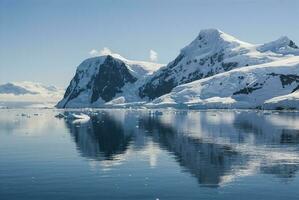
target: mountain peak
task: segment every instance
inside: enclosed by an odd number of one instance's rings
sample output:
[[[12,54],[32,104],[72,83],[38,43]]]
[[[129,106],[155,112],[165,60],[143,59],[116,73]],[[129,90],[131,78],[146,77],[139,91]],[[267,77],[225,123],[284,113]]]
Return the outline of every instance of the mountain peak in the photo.
[[[298,47],[293,40],[292,41],[289,37],[285,36],[283,36],[276,40],[277,43],[280,43],[284,45],[285,46],[286,46],[290,47],[294,49],[298,49]]]
[[[205,53],[212,52],[217,52],[222,49],[226,49],[245,48],[252,47],[253,45],[242,41],[218,29],[204,29],[199,32],[199,33],[195,40],[194,40],[188,45],[181,50],[181,53],[185,55],[204,55]]]
[[[298,46],[287,36],[282,36],[276,40],[272,42],[269,43],[274,43],[279,45],[282,46],[288,46],[295,49],[298,49]]]
[[[127,61],[127,59],[120,55],[121,54],[115,53],[110,51],[110,52],[103,53],[102,56],[109,57],[109,56],[123,61]]]
[[[117,53],[112,52],[110,49],[106,48],[106,50],[101,52],[101,55],[85,59],[77,68],[79,71],[83,71],[91,67],[91,68],[95,68],[100,65],[104,63],[106,59],[113,59],[117,62],[122,62],[127,65],[130,71],[134,76],[139,77],[151,74],[156,71],[163,66],[165,65],[163,64],[150,62],[134,60],[130,60],[124,57]]]
[[[218,29],[214,29],[212,28],[210,29],[205,29],[201,30],[197,38],[199,40],[201,40],[203,38],[210,41],[220,40],[232,43],[246,44],[249,45],[249,43],[244,42],[238,39],[233,36],[222,31]]]
[[[218,29],[211,28],[209,29],[204,29],[200,30],[198,37],[201,38],[199,37],[212,35],[217,36],[221,36],[219,35],[223,33],[222,31]]]
[[[281,54],[285,55],[290,54],[299,55],[299,49],[297,45],[290,39],[286,36],[282,36],[276,40],[266,43],[262,45],[257,48],[260,52],[272,51],[272,52]]]

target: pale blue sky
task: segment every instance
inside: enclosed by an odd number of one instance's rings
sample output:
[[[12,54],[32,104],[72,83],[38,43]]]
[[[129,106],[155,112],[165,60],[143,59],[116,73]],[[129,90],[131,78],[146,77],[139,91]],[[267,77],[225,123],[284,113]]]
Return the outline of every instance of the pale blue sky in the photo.
[[[261,43],[271,41],[285,34],[299,44],[299,0],[188,0],[83,0],[79,1],[73,0],[0,0],[0,83],[11,81],[20,81],[27,80],[66,87],[75,72],[76,68],[82,60],[90,56],[89,52],[93,49],[100,49],[107,47],[127,58],[138,60],[149,60],[149,51],[153,48],[158,54],[158,62],[167,63],[177,55],[180,49],[193,40],[201,29],[210,28],[216,28],[233,35],[239,39],[253,43]]]

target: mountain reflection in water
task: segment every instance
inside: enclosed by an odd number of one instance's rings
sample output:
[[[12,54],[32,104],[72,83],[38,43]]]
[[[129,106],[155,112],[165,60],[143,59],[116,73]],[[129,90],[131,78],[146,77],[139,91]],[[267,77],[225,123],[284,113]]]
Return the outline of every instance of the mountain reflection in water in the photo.
[[[272,174],[286,181],[291,181],[297,174],[299,167],[299,117],[297,113],[278,113],[269,115],[262,112],[232,111],[208,111],[204,112],[167,110],[160,112],[145,110],[100,110],[93,112],[89,122],[81,124],[66,120],[66,124],[76,144],[78,150],[83,157],[99,162],[111,161],[116,163],[122,155],[124,161],[127,152],[131,149],[138,152],[146,148],[150,142],[154,143],[156,148],[169,152],[182,169],[196,178],[200,186],[217,187],[233,181],[239,177],[253,175],[257,173]]]
[[[114,155],[120,154],[124,153],[127,149],[129,144],[132,139],[132,133],[129,131],[125,131],[123,125],[115,120],[110,116],[104,114],[97,117],[91,117],[91,121],[79,125],[76,123],[67,123],[67,127],[69,128],[72,135],[79,149],[83,156],[97,160],[112,160]]]

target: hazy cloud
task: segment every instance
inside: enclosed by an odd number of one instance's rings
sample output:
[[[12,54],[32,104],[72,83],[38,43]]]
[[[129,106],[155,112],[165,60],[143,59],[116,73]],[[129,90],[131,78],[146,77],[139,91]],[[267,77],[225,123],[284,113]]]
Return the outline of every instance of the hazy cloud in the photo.
[[[99,55],[99,53],[96,49],[92,49],[89,53],[91,56],[95,56]]]
[[[100,55],[109,55],[113,54],[111,50],[109,48],[105,47],[100,51]]]
[[[105,47],[101,50],[93,49],[88,53],[92,56],[97,56],[108,55],[112,55],[113,53],[109,48]]]
[[[158,60],[158,53],[156,51],[152,50],[150,50],[150,61],[155,62]]]

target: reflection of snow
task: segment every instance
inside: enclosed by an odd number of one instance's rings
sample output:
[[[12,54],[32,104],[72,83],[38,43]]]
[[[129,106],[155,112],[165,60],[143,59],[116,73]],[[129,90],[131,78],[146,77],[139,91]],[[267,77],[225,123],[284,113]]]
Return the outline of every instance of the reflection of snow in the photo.
[[[109,171],[118,166],[123,165],[124,165],[126,161],[131,160],[137,158],[140,160],[148,161],[150,167],[155,168],[158,164],[158,157],[161,152],[161,151],[157,145],[151,141],[149,141],[143,149],[137,151],[133,149],[135,147],[131,146],[130,147],[126,152],[122,154],[115,155],[111,158],[113,159],[106,160],[102,160],[98,161],[94,160],[89,160],[90,169],[93,171],[98,171],[96,170],[105,171]]]
[[[160,116],[153,116],[145,112],[144,115],[138,113],[138,117],[141,121],[141,124],[131,120],[130,125],[138,130],[136,135],[140,138],[140,129],[144,129],[144,134],[150,133],[151,139],[146,142],[139,151],[134,150],[134,141],[125,153],[114,156],[112,160],[99,161],[100,168],[103,170],[111,170],[113,167],[121,165],[130,160],[137,158],[148,162],[150,167],[157,167],[159,155],[163,149],[168,151],[176,156],[176,161],[183,167],[193,175],[197,177],[200,184],[224,186],[234,181],[243,177],[255,175],[258,173],[272,173],[278,176],[284,176],[279,173],[285,173],[283,169],[288,168],[290,173],[297,170],[297,167],[288,166],[284,167],[285,164],[299,166],[299,156],[296,148],[285,146],[282,148],[281,144],[284,133],[288,136],[296,133],[287,131],[291,129],[295,130],[297,119],[292,116],[281,114],[265,115],[261,112],[235,111],[231,112],[227,111],[206,111],[202,112],[194,111],[166,111]],[[129,118],[126,111],[127,115],[122,115],[126,125]],[[148,120],[148,126],[142,124]],[[154,128],[154,132],[150,129]]]
[[[294,120],[298,117],[298,115],[297,113],[289,114],[284,114],[282,113],[278,115],[271,115],[271,116],[266,118],[268,121],[276,126],[287,127],[285,128],[297,130],[299,129],[299,125],[298,120]]]
[[[118,155],[112,157],[114,158],[107,160],[93,160],[91,159],[87,162],[89,162],[90,169],[93,171],[109,171],[113,169],[114,167],[122,165],[126,160],[130,158],[130,157],[133,152],[129,149],[123,154]]]
[[[229,183],[234,181],[239,178],[247,176],[251,176],[257,174],[260,170],[266,166],[272,168],[270,167],[282,166],[286,164],[291,165],[289,164],[299,165],[299,156],[297,152],[291,151],[294,149],[278,149],[266,147],[267,146],[261,147],[256,147],[249,145],[239,145],[234,149],[239,152],[243,155],[248,155],[249,159],[246,166],[236,166],[228,173],[221,177],[220,186],[224,186]],[[272,173],[280,173],[274,171]]]
[[[68,119],[75,119],[75,120],[71,122],[74,124],[83,123],[87,123],[90,119],[91,118],[87,115],[82,113],[78,114],[70,113],[72,114],[68,115]]]
[[[142,155],[146,157],[147,157],[148,160],[151,167],[153,168],[157,166],[158,162],[158,157],[161,152],[161,151],[157,145],[158,144],[156,144],[151,141],[149,141],[146,146],[141,152]]]
[[[299,142],[299,131],[296,132],[299,119],[291,113],[286,114],[280,113],[265,115],[261,112],[249,111],[236,111],[232,112],[226,111],[193,111],[185,113],[182,110],[181,113],[170,112],[165,114],[157,120],[161,127],[166,126],[169,133],[169,138],[162,131],[161,135],[165,141],[169,151],[173,151],[179,157],[178,159],[190,172],[199,177],[200,183],[207,183],[207,180],[216,181],[219,175],[219,186],[224,185],[241,177],[254,175],[258,173],[266,166],[281,169],[284,164],[292,164],[298,167],[287,167],[294,171],[299,168],[299,161],[298,148],[295,146],[282,146],[283,143],[294,142]],[[232,152],[237,153],[231,155],[218,150],[216,148],[230,148]],[[214,160],[222,159],[222,155],[228,162],[216,164]],[[209,169],[201,170],[207,165],[211,165],[211,168],[215,167],[209,175]],[[209,156],[207,159],[193,151],[200,149],[203,155]],[[283,170],[279,171],[266,169],[273,173],[283,173]],[[238,162],[229,162],[237,158]],[[208,161],[203,165],[200,163]],[[203,179],[206,175],[210,177]],[[216,176],[213,180],[210,178]],[[198,140],[198,144],[194,142]],[[199,148],[195,147],[199,144]],[[201,160],[201,162],[195,163]]]
[[[91,118],[88,123],[82,124],[64,123],[69,120],[59,119],[54,117],[58,112],[54,110],[37,110],[2,110],[0,114],[0,133],[11,133],[28,132],[27,136],[34,136],[52,131],[53,127],[59,130],[66,130],[66,125],[81,156],[87,159],[91,171],[110,171],[128,167],[131,163],[141,164],[142,167],[157,168],[164,164],[160,158],[166,154],[186,172],[197,178],[200,185],[224,186],[243,177],[255,175],[259,173],[270,174],[284,178],[294,177],[299,169],[299,134],[298,129],[299,118],[297,113],[278,113],[266,115],[262,112],[226,111],[207,111],[203,112],[193,111],[166,111],[161,115],[151,115],[149,111],[117,110],[107,110],[97,113],[88,113]]]
[[[253,162],[249,162],[247,166],[245,167],[237,167],[232,170],[231,173],[228,173],[224,175],[220,178],[220,181],[219,186],[224,186],[234,181],[239,178],[247,176],[250,176],[256,174],[259,169],[260,165],[261,164],[257,161]]]

